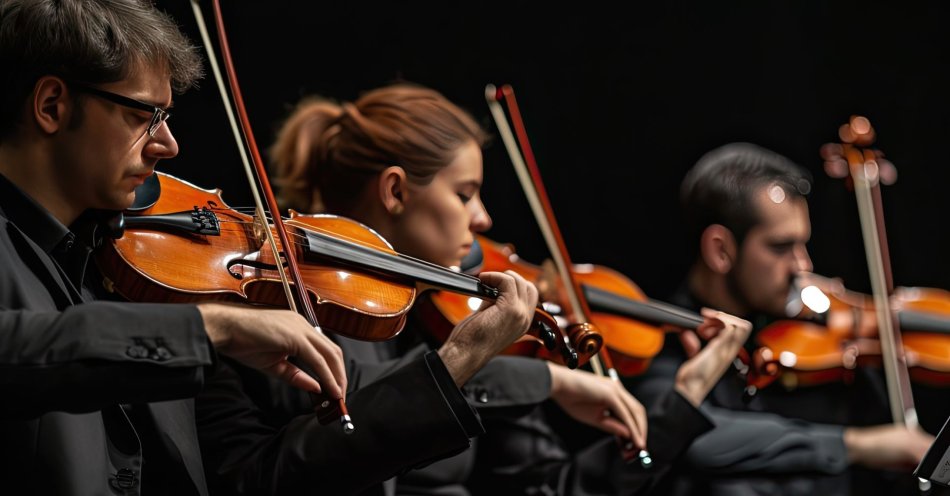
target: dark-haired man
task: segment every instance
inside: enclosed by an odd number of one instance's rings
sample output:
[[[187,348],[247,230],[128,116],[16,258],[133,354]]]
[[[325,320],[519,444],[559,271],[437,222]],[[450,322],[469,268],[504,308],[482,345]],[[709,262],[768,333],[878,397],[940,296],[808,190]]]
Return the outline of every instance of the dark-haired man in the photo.
[[[735,375],[723,379],[703,406],[717,427],[695,441],[686,454],[686,463],[665,490],[673,494],[777,494],[800,495],[849,494],[849,466],[904,469],[915,466],[932,440],[932,435],[891,425],[848,427],[857,407],[849,402],[852,392],[839,385],[790,393],[766,390],[748,404],[742,401],[743,382]],[[749,143],[732,143],[709,152],[690,170],[682,184],[681,197],[696,254],[686,282],[671,301],[686,308],[711,307],[747,318],[759,327],[771,319],[783,318],[791,281],[797,274],[813,269],[806,246],[811,234],[806,196],[810,188],[810,177],[806,171],[779,154]],[[631,386],[638,396],[649,398],[666,385],[684,356],[676,340],[670,340],[646,374]]]

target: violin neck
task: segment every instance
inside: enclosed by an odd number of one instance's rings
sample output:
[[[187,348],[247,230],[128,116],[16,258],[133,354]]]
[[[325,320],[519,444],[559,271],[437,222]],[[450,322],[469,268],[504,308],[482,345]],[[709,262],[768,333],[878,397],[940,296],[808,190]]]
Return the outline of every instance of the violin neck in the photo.
[[[699,315],[676,306],[651,300],[639,301],[619,295],[594,287],[581,284],[583,294],[592,311],[597,311],[605,313],[630,317],[648,324],[657,325],[670,325],[686,329],[694,329],[704,321]]]
[[[902,329],[917,332],[922,332],[940,334],[950,334],[950,319],[943,315],[936,313],[920,311],[901,310],[898,313],[899,324]]]
[[[377,249],[312,231],[301,231],[307,240],[302,246],[305,260],[316,262],[329,262],[357,267],[362,270],[397,279],[407,279],[436,289],[449,291],[476,297],[494,299],[498,297],[498,290],[485,285],[477,278],[466,274],[455,272],[447,268],[421,260],[399,254],[388,253]]]

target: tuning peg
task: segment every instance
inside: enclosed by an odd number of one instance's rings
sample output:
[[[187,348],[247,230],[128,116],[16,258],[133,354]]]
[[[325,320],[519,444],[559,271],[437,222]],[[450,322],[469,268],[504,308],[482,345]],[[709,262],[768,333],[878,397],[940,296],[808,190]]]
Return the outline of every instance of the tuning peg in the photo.
[[[854,140],[850,142],[858,146],[868,146],[874,142],[876,138],[876,132],[870,122],[865,116],[854,115],[849,119],[850,130],[853,134]]]
[[[896,167],[888,159],[878,158],[880,182],[885,185],[889,186],[894,184],[896,181],[898,176]]]
[[[843,148],[840,144],[834,143],[825,143],[820,149],[820,155],[824,160],[824,168],[827,175],[834,178],[840,179],[848,176],[849,172],[847,161],[843,158],[844,154]]]

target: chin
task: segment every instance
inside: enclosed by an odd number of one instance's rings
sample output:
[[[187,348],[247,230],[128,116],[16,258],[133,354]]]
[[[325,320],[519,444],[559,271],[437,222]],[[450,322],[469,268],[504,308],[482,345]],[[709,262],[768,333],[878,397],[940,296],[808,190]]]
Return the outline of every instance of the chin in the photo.
[[[127,209],[133,205],[135,198],[135,193],[133,191],[123,196],[109,199],[109,201],[103,202],[103,206],[97,207],[104,210],[112,210],[119,211]]]

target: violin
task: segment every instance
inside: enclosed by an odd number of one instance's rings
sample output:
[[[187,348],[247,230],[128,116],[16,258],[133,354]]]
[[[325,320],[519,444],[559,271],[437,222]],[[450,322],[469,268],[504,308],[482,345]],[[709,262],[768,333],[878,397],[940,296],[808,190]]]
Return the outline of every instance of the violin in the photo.
[[[561,356],[552,354],[551,348],[538,338],[518,340],[500,353],[505,355],[533,357],[552,361],[573,368],[586,363],[602,348],[604,339],[598,328],[589,323],[571,323],[559,315],[561,308],[543,300],[542,294],[540,307],[550,314],[564,331],[567,346],[560,348]],[[427,329],[433,337],[440,341],[445,341],[454,327],[474,313],[481,305],[481,298],[468,296],[458,292],[434,291],[417,307],[421,317],[427,322]],[[511,270],[531,281],[542,291],[531,265],[514,259],[505,259],[498,250],[495,243],[480,235],[476,235],[470,253],[462,262],[461,272],[475,275],[483,271],[501,272]],[[484,257],[492,261],[484,264]],[[506,264],[501,260],[511,260]]]
[[[936,288],[903,287],[896,289],[893,300],[893,310],[897,313],[903,334],[902,339],[907,364],[910,368],[910,376],[913,381],[934,385],[945,386],[950,385],[950,291]]]
[[[205,190],[166,174],[156,173],[162,192],[153,205],[123,214],[116,228],[121,236],[101,247],[96,259],[105,278],[106,288],[130,300],[174,302],[219,301],[247,303],[287,308],[288,304],[280,282],[278,262],[266,247],[264,231],[274,227],[258,218],[228,207],[217,190]],[[388,242],[366,226],[347,218],[329,215],[302,215],[292,211],[285,222],[291,241],[290,250],[278,245],[281,256],[292,250],[299,261],[301,277],[322,329],[363,341],[379,341],[392,338],[401,331],[419,291],[435,288],[493,301],[499,292],[477,278],[394,252]],[[553,350],[567,346],[556,334],[560,331],[554,318],[539,308],[526,339],[548,343]]]
[[[649,299],[635,283],[619,272],[601,265],[575,264],[572,271],[581,284],[581,289],[591,309],[590,318],[600,333],[613,362],[615,370],[622,376],[632,376],[642,373],[662,348],[665,333],[679,329],[694,329],[704,322],[703,317],[691,311],[669,304]],[[463,261],[463,270],[470,273],[485,271],[513,270],[538,286],[543,307],[553,315],[570,336],[576,327],[584,328],[590,324],[572,324],[563,311],[567,306],[566,287],[551,264],[535,265],[520,258],[512,245],[499,243],[477,234],[472,251],[479,255]],[[435,307],[453,321],[459,321],[471,314],[473,305],[457,293],[435,292],[430,297]],[[597,351],[579,346],[579,355],[588,357]],[[510,353],[521,354],[520,350],[511,349]]]
[[[802,274],[793,286],[790,302],[793,309],[800,309],[796,316],[798,320],[782,320],[768,326],[755,336],[761,355],[769,357],[766,361],[779,368],[780,374],[766,374],[757,387],[763,387],[779,377],[787,388],[820,384],[835,381],[849,381],[856,367],[881,365],[881,350],[875,318],[876,311],[871,297],[845,288],[841,281],[813,274]],[[912,380],[935,386],[950,386],[950,292],[941,289],[904,287],[897,288],[890,300],[890,311],[894,313],[901,328],[906,363]]]

